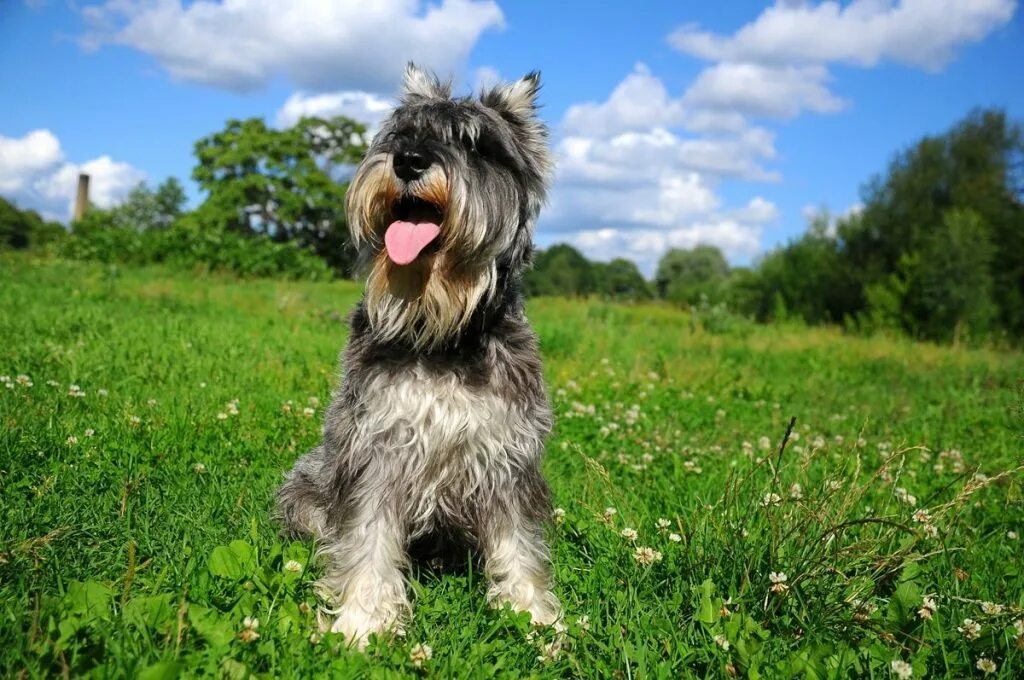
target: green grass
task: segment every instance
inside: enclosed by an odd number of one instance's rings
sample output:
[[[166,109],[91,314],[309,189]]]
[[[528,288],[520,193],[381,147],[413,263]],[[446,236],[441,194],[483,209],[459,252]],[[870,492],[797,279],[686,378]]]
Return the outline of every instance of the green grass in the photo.
[[[364,654],[349,651],[331,634],[314,644],[316,566],[308,544],[282,542],[269,516],[274,488],[296,457],[318,441],[319,421],[337,378],[336,358],[347,337],[343,321],[360,290],[353,284],[250,281],[0,256],[0,372],[13,386],[0,386],[0,673],[4,676],[320,676],[621,677],[893,677],[892,660],[907,660],[917,677],[977,677],[982,656],[998,663],[997,677],[1022,677],[1024,652],[1013,623],[1024,615],[1024,513],[1021,380],[1022,355],[936,347],[897,339],[848,337],[829,329],[757,327],[733,320],[714,335],[682,313],[663,307],[539,299],[528,305],[540,336],[558,421],[544,468],[564,517],[551,528],[557,583],[569,627],[556,658],[541,658],[552,631],[533,636],[523,617],[485,607],[481,573],[419,569],[412,580],[415,609],[405,640],[376,640]],[[433,656],[417,669],[409,654],[418,642],[431,646]],[[967,617],[981,624],[980,637],[969,641],[957,629]],[[258,640],[240,640],[246,616],[259,618]],[[660,552],[661,559],[647,566],[634,559],[638,545]],[[791,416],[797,418],[793,436],[781,456],[778,448]],[[917,613],[928,594],[938,607],[929,621]],[[785,572],[787,582],[772,593],[771,572]],[[1000,614],[983,612],[982,601],[1003,605]],[[283,568],[291,559],[304,566],[300,574]],[[627,526],[639,533],[634,542],[620,534]]]

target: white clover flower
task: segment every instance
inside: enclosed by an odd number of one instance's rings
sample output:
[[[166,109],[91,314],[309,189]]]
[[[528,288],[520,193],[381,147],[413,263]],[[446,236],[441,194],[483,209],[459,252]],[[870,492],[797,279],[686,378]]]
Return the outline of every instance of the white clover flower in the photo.
[[[663,518],[659,518],[656,522],[656,526],[659,531],[664,531],[668,529],[671,525],[670,519]]]
[[[303,565],[299,562],[295,560],[288,560],[283,566],[284,570],[288,572],[295,573],[301,573],[303,570]]]
[[[250,628],[254,629],[258,628],[260,624],[259,619],[254,617],[246,616],[243,620],[243,626],[246,628]]]
[[[668,535],[668,539],[673,542],[681,542],[682,538],[680,534],[676,533],[671,533]]]
[[[913,668],[908,662],[898,659],[891,661],[891,669],[892,675],[900,680],[910,680],[913,676]]]
[[[646,546],[637,546],[634,552],[634,558],[640,565],[649,565],[662,559],[662,553]]]
[[[157,401],[157,400],[152,398],[148,400],[147,401],[147,406],[151,407],[151,408],[156,406],[158,402]]]
[[[315,396],[310,396],[307,401],[309,405],[315,408],[320,405],[320,399]]]
[[[92,428],[87,428],[84,432],[84,436],[92,438],[95,434],[95,430]]]
[[[781,504],[781,497],[776,493],[772,492],[764,495],[761,505],[765,507]]]
[[[78,437],[74,435],[69,435],[66,441],[67,445],[72,446],[74,446],[78,444]]]
[[[557,524],[562,524],[565,519],[566,513],[564,509],[559,507],[560,508],[555,508],[552,512],[552,520]]]
[[[931,518],[927,509],[920,509],[914,512],[912,517],[915,522],[928,524],[931,520]]]
[[[724,635],[718,634],[713,637],[714,642],[725,651],[728,651],[730,647],[730,644],[727,638]]]
[[[109,391],[106,389],[101,388],[97,390],[97,395],[101,397],[106,397],[109,395]]]
[[[987,615],[993,616],[1001,614],[1004,610],[1003,605],[998,604],[990,602],[982,602],[981,607],[982,611]]]
[[[239,634],[239,639],[244,643],[250,643],[260,638],[260,634],[256,630],[259,626],[259,620],[256,618],[246,616],[243,621],[243,629]]]
[[[31,379],[28,375],[23,374],[19,374],[16,378],[17,384],[22,387],[32,387],[33,383]]]
[[[303,410],[303,415],[307,418],[312,418],[315,414],[315,409],[311,407],[305,407]]]
[[[129,423],[133,426],[137,426],[141,424],[141,418],[135,415],[133,415],[129,417]]]
[[[924,533],[927,538],[932,539],[936,539],[939,535],[939,531],[937,527],[933,524],[926,524],[923,528]]]
[[[990,674],[995,673],[998,669],[998,665],[993,661],[984,657],[980,657],[976,663],[976,668],[986,674]]]
[[[617,509],[613,507],[609,506],[610,507],[606,507],[603,513],[603,517],[605,521],[611,521],[613,517],[617,514]]]
[[[1013,624],[1015,630],[1018,635],[1024,636],[1024,619],[1016,619]]]
[[[793,483],[790,488],[789,494],[790,499],[795,500],[801,500],[803,497],[802,486],[798,483]]]
[[[202,474],[206,472],[206,468],[205,464],[201,462],[197,462],[193,467],[193,472],[197,474]]]
[[[968,640],[975,640],[979,638],[981,634],[981,625],[969,618],[965,618],[962,625],[956,629]]]
[[[767,450],[772,448],[772,443],[769,437],[765,436],[759,437],[758,444],[759,448],[764,449],[762,450]]]
[[[1006,538],[1010,540],[1018,540],[1019,536],[1019,534],[1015,531],[1011,530],[1006,532]]]
[[[638,532],[634,529],[630,527],[626,527],[621,530],[620,535],[628,540],[632,541],[636,540],[638,536]]]
[[[228,418],[228,414],[224,412],[219,412],[216,416],[218,420],[227,420]]]
[[[769,590],[774,593],[784,593],[789,590],[788,579],[788,575],[784,572],[770,572],[769,579],[772,584]]]
[[[918,615],[921,619],[930,620],[937,610],[937,604],[933,597],[926,594],[923,598],[921,607],[918,611]]]
[[[583,615],[577,619],[577,623],[579,627],[582,631],[589,631],[591,626],[589,616]]]
[[[432,648],[428,645],[424,643],[419,643],[410,648],[410,659],[413,665],[418,668],[422,666],[424,663],[432,658]]]

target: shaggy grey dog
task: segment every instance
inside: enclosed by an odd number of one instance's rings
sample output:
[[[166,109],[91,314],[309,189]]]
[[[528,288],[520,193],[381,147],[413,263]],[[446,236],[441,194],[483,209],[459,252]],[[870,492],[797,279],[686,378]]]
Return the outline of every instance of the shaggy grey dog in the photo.
[[[348,191],[347,212],[353,239],[369,272],[365,295],[350,317],[351,335],[342,359],[342,381],[327,412],[322,444],[298,460],[278,494],[278,513],[291,536],[315,538],[328,565],[318,587],[333,619],[332,630],[361,646],[369,634],[397,629],[410,608],[404,577],[410,546],[435,537],[455,536],[468,542],[482,558],[492,603],[531,613],[534,624],[557,624],[561,607],[551,590],[551,567],[543,530],[551,510],[548,489],[539,469],[545,440],[552,423],[536,338],[525,318],[519,280],[531,256],[533,227],[544,198],[552,166],[545,127],[536,114],[537,74],[484,92],[477,98],[452,98],[449,85],[409,64],[401,103],[379,130]]]

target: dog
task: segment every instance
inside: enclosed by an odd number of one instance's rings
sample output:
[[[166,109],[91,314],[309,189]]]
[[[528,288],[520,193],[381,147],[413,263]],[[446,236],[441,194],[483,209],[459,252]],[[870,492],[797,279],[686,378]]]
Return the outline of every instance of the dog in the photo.
[[[525,316],[520,280],[531,259],[534,224],[544,201],[553,166],[546,127],[537,115],[538,73],[482,91],[478,97],[452,97],[451,85],[409,63],[401,101],[373,139],[347,190],[346,208],[351,237],[368,276],[364,295],[349,318],[350,337],[341,359],[341,382],[326,413],[321,444],[299,459],[278,492],[278,515],[289,536],[315,539],[326,570],[316,585],[332,630],[362,648],[371,634],[399,631],[411,610],[405,580],[411,546],[451,536],[466,541],[483,564],[491,604],[530,613],[533,625],[560,625],[560,604],[552,590],[552,567],[544,530],[551,513],[550,493],[540,468],[546,438],[553,424],[536,337]]]

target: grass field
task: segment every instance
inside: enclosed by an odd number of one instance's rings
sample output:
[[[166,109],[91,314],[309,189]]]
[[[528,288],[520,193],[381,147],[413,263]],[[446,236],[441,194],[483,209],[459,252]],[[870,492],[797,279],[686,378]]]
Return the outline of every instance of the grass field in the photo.
[[[885,338],[855,338],[827,329],[761,327],[734,322],[712,334],[684,314],[668,308],[543,299],[531,301],[528,312],[540,335],[558,421],[545,465],[558,509],[551,528],[558,591],[568,628],[556,654],[552,630],[534,634],[523,618],[485,606],[481,573],[418,568],[412,580],[415,610],[404,640],[375,641],[365,654],[348,651],[337,636],[317,634],[310,544],[282,542],[269,516],[274,488],[297,456],[318,441],[319,424],[337,375],[336,357],[347,336],[343,319],[360,292],[355,285],[251,282],[4,256],[0,260],[0,485],[0,674],[5,677],[76,676],[165,678],[182,676],[489,677],[973,677],[1024,678],[1024,505],[1020,354],[944,348]],[[797,422],[783,452],[779,446],[792,416]]]

